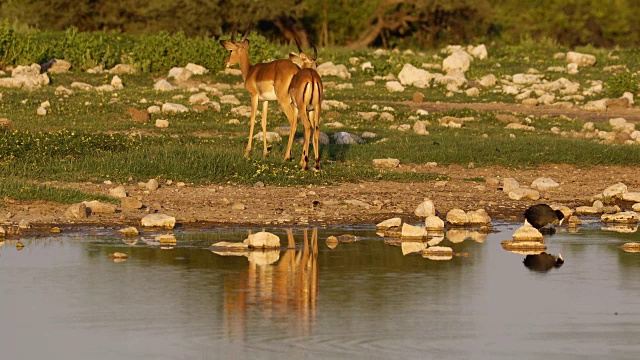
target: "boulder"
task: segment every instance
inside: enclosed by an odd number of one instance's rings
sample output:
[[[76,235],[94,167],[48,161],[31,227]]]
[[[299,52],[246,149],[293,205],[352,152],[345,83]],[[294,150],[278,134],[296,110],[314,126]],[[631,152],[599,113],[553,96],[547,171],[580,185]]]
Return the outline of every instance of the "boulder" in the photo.
[[[193,75],[202,75],[206,74],[210,71],[204,67],[203,66],[191,63],[188,63],[185,67],[185,69],[190,71]]]
[[[398,76],[399,81],[403,85],[409,85],[414,86],[420,88],[424,88],[429,87],[431,82],[434,78],[434,75],[427,71],[426,70],[417,68],[410,64],[405,64],[403,68],[400,72]]]
[[[455,208],[457,209],[452,209],[447,213],[446,217],[446,221],[452,225],[457,226],[462,226],[467,224],[469,219],[467,214],[464,210]]]
[[[376,168],[397,168],[399,165],[400,161],[397,159],[388,158],[386,159],[373,159],[373,167]]]
[[[534,180],[531,185],[531,188],[540,191],[546,191],[555,188],[559,186],[559,184],[552,179],[550,178],[541,177]]]
[[[169,229],[173,229],[175,225],[176,221],[175,217],[164,214],[157,213],[147,215],[141,219],[141,225],[145,227],[159,227]]]
[[[621,212],[613,214],[603,214],[601,217],[601,221],[605,223],[612,223],[631,224],[635,224],[640,222],[640,216],[637,212],[633,211],[624,211],[626,212]]]
[[[622,197],[624,193],[626,193],[628,189],[627,190],[627,186],[623,183],[618,183],[608,187],[608,188],[603,191],[602,195],[606,198],[615,198]]]
[[[388,91],[392,93],[395,92],[403,92],[405,89],[400,82],[396,81],[388,81],[385,86]]]
[[[327,62],[322,64],[318,65],[316,70],[321,77],[330,76],[334,76],[338,77],[342,79],[348,79],[352,76],[348,71],[345,65],[340,64],[336,65],[331,62]]]
[[[131,197],[123,197],[125,198],[121,198],[121,203],[120,205],[122,210],[133,210],[140,209],[144,206],[143,205],[141,201],[135,198]]]
[[[124,236],[137,236],[139,235],[139,231],[134,227],[129,227],[122,229],[118,230],[118,233],[122,234]]]
[[[121,185],[115,188],[110,189],[109,192],[111,196],[118,198],[123,198],[127,197],[127,193],[125,187]]]
[[[162,92],[166,91],[170,91],[175,89],[175,86],[170,83],[166,80],[164,79],[160,79],[162,80],[158,80],[154,85],[154,89],[157,91],[162,91]]]
[[[519,188],[520,186],[518,182],[515,179],[511,178],[504,178],[503,181],[503,192],[507,193],[507,194],[514,190]]]
[[[278,248],[281,246],[280,242],[280,238],[276,235],[268,232],[259,232],[249,235],[243,242],[249,246],[249,248]]]
[[[528,199],[532,200],[536,200],[540,199],[540,193],[536,190],[523,188],[519,188],[511,191],[508,195],[510,199],[515,200]]]
[[[82,203],[87,207],[87,211],[89,211],[93,214],[111,214],[115,213],[117,209],[115,205],[111,204],[104,203],[97,200],[91,201],[83,201]]]
[[[83,203],[76,203],[68,207],[65,213],[65,217],[73,219],[83,219],[87,218],[89,213],[87,210],[87,206]]]
[[[591,67],[595,65],[597,61],[595,55],[585,54],[571,51],[566,54],[566,62],[569,64],[576,64],[580,67]]]
[[[398,217],[385,220],[381,222],[376,225],[376,229],[382,230],[386,230],[392,227],[399,227],[402,223],[402,222],[401,218]]]
[[[171,103],[166,103],[162,105],[162,112],[165,113],[182,113],[190,111],[187,107],[181,104]]]
[[[515,231],[513,235],[513,240],[516,242],[525,241],[529,242],[534,241],[543,242],[543,236],[539,230],[528,224],[522,226]]]
[[[364,140],[358,136],[347,132],[336,132],[333,137],[336,144],[345,145],[347,145],[364,144]]]
[[[459,70],[465,73],[469,68],[473,57],[464,51],[456,51],[443,60],[442,65],[442,69],[446,74],[452,71]]]
[[[433,202],[433,201],[427,199],[418,205],[414,212],[414,214],[418,217],[425,217],[425,218],[432,215],[435,215],[435,206]]]
[[[424,227],[418,226],[414,226],[403,222],[402,227],[401,237],[407,239],[421,239],[427,235],[426,229]]]
[[[426,217],[425,222],[425,229],[428,231],[443,231],[445,226],[445,225],[444,221],[437,216],[435,215],[430,215]]]
[[[479,210],[472,211],[468,211],[467,213],[468,223],[472,225],[484,225],[489,224],[491,223],[491,219],[487,212],[483,209],[477,209]]]

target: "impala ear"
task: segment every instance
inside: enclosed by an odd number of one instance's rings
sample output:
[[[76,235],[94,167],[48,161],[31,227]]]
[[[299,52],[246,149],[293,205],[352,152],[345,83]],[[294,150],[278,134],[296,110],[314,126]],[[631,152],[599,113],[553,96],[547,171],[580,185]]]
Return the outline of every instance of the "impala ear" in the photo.
[[[219,43],[226,49],[231,51],[235,49],[236,47],[234,43],[226,40],[220,40]]]
[[[301,67],[303,66],[304,62],[300,55],[299,54],[291,53],[289,55],[290,62],[291,61],[299,67]]]

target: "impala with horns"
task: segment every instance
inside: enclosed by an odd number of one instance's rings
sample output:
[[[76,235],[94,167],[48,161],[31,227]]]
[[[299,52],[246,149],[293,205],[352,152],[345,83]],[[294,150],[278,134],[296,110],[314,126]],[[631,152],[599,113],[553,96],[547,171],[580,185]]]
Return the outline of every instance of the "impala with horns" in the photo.
[[[315,169],[320,171],[319,152],[319,137],[320,133],[319,129],[321,108],[323,93],[323,84],[319,75],[316,70],[317,49],[315,44],[311,43],[314,49],[314,55],[312,58],[303,52],[296,37],[296,44],[299,51],[299,55],[290,54],[290,59],[303,68],[292,78],[289,88],[289,93],[294,111],[294,120],[293,124],[294,130],[297,126],[298,114],[302,120],[304,128],[304,141],[300,165],[305,171],[308,167],[309,157],[309,146],[311,134],[311,130],[313,130],[313,142],[315,161]]]
[[[234,40],[236,29],[232,31],[231,41],[220,40],[220,44],[231,52],[225,62],[226,68],[238,64],[240,68],[245,86],[251,97],[251,106],[250,129],[248,141],[244,156],[248,157],[251,150],[256,115],[259,101],[263,101],[262,113],[263,149],[263,156],[267,156],[266,128],[268,101],[277,100],[288,119],[290,127],[290,135],[284,159],[289,161],[295,132],[294,111],[288,91],[291,80],[300,68],[288,59],[281,59],[270,62],[251,65],[248,52],[250,42],[246,38],[250,29],[250,25],[241,40],[237,42]]]

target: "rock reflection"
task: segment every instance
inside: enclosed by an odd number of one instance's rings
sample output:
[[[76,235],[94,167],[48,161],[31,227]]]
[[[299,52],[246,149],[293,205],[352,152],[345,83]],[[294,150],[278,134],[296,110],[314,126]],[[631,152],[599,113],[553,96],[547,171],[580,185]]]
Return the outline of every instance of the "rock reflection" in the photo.
[[[296,247],[293,231],[287,229],[288,249],[276,258],[272,251],[252,251],[248,256],[250,262],[247,268],[239,274],[234,274],[225,279],[224,288],[224,303],[225,325],[230,335],[234,337],[243,338],[248,327],[247,320],[251,318],[247,313],[257,310],[265,317],[279,319],[283,321],[289,317],[293,316],[300,327],[300,336],[309,334],[316,318],[316,307],[319,289],[318,284],[319,279],[317,262],[318,254],[318,229],[313,229],[309,239],[309,230],[304,228],[302,242]]]
[[[606,226],[602,226],[600,230],[622,233],[634,233],[638,231],[638,225],[634,224],[606,224]]]
[[[485,243],[488,233],[484,232],[462,229],[449,229],[446,233],[446,237],[450,242],[455,243],[460,243],[466,240],[466,239],[470,239],[479,243]]]
[[[405,255],[413,253],[421,252],[427,248],[427,244],[425,242],[421,241],[402,241],[401,243],[401,247],[403,255]]]
[[[540,272],[546,272],[553,268],[560,268],[564,263],[561,253],[557,258],[552,255],[545,252],[541,252],[543,253],[532,255],[527,255],[523,261],[523,265],[533,271]]]

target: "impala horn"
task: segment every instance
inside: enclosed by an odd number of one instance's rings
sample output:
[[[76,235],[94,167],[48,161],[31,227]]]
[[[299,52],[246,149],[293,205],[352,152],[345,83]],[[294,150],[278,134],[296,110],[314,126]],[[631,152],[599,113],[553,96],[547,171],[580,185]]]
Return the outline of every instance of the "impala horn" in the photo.
[[[241,42],[244,42],[246,39],[250,31],[253,24],[253,17],[250,21],[245,33],[242,38]]]
[[[235,42],[235,38],[239,24],[239,21],[237,21],[234,26],[232,30],[231,38],[230,40],[231,42]]]
[[[314,50],[313,62],[314,61],[316,61],[318,55],[318,51],[316,45],[314,43],[311,39],[308,39],[309,43],[310,43]]]
[[[294,34],[294,40],[296,44],[297,48],[299,52],[299,53],[303,53],[303,50],[301,49],[297,35]]]

